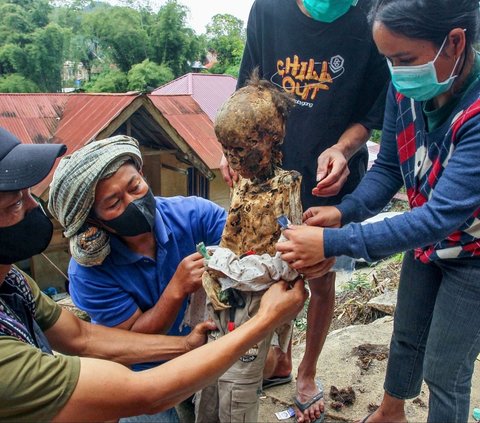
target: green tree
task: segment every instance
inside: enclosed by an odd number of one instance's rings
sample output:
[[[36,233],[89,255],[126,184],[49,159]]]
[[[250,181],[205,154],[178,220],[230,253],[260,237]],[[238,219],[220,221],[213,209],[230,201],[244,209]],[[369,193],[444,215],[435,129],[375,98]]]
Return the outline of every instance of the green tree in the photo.
[[[165,64],[159,65],[147,59],[141,63],[134,65],[128,73],[127,77],[128,79],[128,89],[136,91],[149,92],[161,85],[162,85],[174,79],[174,75],[171,69],[167,66]]]
[[[231,65],[226,68],[223,73],[229,75],[230,75],[238,79],[240,68],[240,64],[234,64],[236,65]]]
[[[26,51],[19,46],[14,44],[6,44],[0,47],[0,74],[4,74],[3,75],[11,73],[21,72],[26,69],[28,61],[28,57]]]
[[[128,85],[127,77],[125,73],[119,70],[109,70],[100,74],[93,80],[85,84],[83,88],[88,92],[100,93],[103,92],[119,93],[127,91],[127,83]]]
[[[38,89],[45,91],[58,91],[61,87],[61,74],[64,58],[65,34],[62,28],[57,25],[49,23],[49,13],[53,9],[47,0],[0,0],[0,52],[0,72],[5,76],[12,74],[20,74],[28,81],[33,81]],[[17,75],[13,80],[16,84],[19,80]]]
[[[179,76],[190,70],[190,63],[201,58],[202,51],[201,50],[202,44],[201,39],[195,34],[193,30],[186,25],[186,20],[188,8],[174,0],[168,0],[159,10],[156,21],[153,23],[150,36],[152,45],[153,53],[152,57],[155,62],[166,65],[171,68],[175,76]]]
[[[21,75],[13,73],[0,78],[0,92],[5,93],[34,93],[40,91],[37,85],[32,81],[27,79]]]
[[[56,92],[61,90],[61,75],[64,59],[64,47],[65,35],[64,30],[55,24],[50,24],[45,27],[37,29],[32,35],[32,43],[26,46],[28,58],[28,67],[27,65],[25,76],[31,76],[31,79],[43,90],[49,92]]]
[[[113,61],[122,71],[127,72],[134,64],[142,62],[149,56],[150,44],[147,32],[142,26],[142,18],[139,12],[130,8],[118,7],[102,6],[85,15],[82,23],[83,33],[88,35],[92,40],[96,40],[103,45],[103,51],[109,51]]]
[[[206,30],[208,48],[216,52],[217,56],[218,62],[214,69],[219,73],[223,73],[227,70],[240,65],[245,42],[245,32],[243,26],[243,21],[229,14],[218,14],[213,17]]]
[[[49,15],[53,9],[52,5],[46,0],[24,0],[20,3],[24,4],[28,4],[28,13],[30,21],[35,27],[43,27],[47,26],[50,22]]]
[[[20,6],[15,4],[2,2],[0,5],[0,14],[1,18],[0,23],[0,44],[6,44],[10,43],[23,46],[30,41],[28,36],[35,28],[30,24],[27,11]]]

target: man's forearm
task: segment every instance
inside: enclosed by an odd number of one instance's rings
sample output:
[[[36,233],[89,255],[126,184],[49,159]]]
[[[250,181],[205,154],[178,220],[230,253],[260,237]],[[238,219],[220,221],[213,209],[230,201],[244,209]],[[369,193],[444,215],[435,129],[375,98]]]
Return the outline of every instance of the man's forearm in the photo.
[[[82,321],[64,309],[59,319],[53,327],[46,331],[46,335],[55,350],[69,354],[110,360],[127,365],[143,362],[166,360],[179,356],[188,350],[184,337],[177,337],[161,335],[154,336],[91,324]],[[69,336],[65,337],[66,332]]]
[[[354,123],[346,129],[337,142],[333,147],[339,149],[348,161],[368,140],[370,136],[371,131],[361,124],[357,123]]]
[[[232,366],[234,362],[252,346],[264,339],[273,328],[272,322],[257,315],[237,328],[232,332],[220,338],[215,342],[207,344],[162,365],[163,369],[162,381],[171,380],[175,385],[175,389],[166,391],[161,400],[153,401],[154,412],[173,406],[204,387],[214,383],[216,379]],[[147,371],[140,376],[146,381],[152,381],[153,371],[149,376]],[[152,394],[151,399],[155,400]]]
[[[166,334],[170,329],[175,321],[185,299],[185,296],[177,292],[169,286],[167,287],[157,302],[152,308],[141,314],[131,326],[129,329],[135,332],[157,334]]]
[[[71,421],[80,417],[82,421],[104,421],[132,415],[151,414],[170,408],[202,388],[212,383],[222,374],[252,345],[261,341],[274,327],[273,321],[266,316],[255,315],[252,319],[218,340],[192,351],[153,369],[141,372],[133,372],[117,364],[102,360],[82,359],[79,379],[74,392],[64,407],[54,419],[54,421]],[[141,335],[130,333],[137,336]]]

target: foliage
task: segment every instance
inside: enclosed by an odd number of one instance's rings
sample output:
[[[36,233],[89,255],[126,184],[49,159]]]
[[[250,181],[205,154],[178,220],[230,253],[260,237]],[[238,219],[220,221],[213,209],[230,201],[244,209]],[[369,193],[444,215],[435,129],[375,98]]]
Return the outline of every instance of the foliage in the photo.
[[[8,43],[0,47],[0,74],[7,74],[19,72],[27,67],[28,58],[26,50],[17,45]]]
[[[392,261],[398,264],[401,264],[403,261],[404,256],[404,252],[399,252],[401,253],[394,254],[392,257]]]
[[[103,1],[87,0],[0,0],[0,77],[7,78],[9,87],[19,86],[21,90],[38,90],[48,92],[58,92],[62,87],[62,76],[64,64],[68,60],[76,73],[77,67],[80,63],[86,71],[83,77],[87,89],[102,92],[110,88],[115,92],[131,89],[144,91],[191,71],[192,63],[199,61],[203,63],[209,50],[215,52],[218,62],[214,68],[215,73],[227,73],[237,77],[245,40],[245,34],[242,21],[229,14],[220,14],[213,17],[205,34],[198,35],[187,24],[188,8],[176,0],[167,0],[157,11],[152,8],[153,0],[117,0],[114,5]],[[64,77],[71,83],[72,75]]]
[[[55,24],[50,24],[43,28],[38,28],[32,35],[32,43],[26,47],[29,58],[26,69],[22,72],[26,76],[30,75],[32,80],[38,84],[41,89],[50,92],[60,91],[61,85],[61,74],[63,66],[63,55],[65,35],[64,30]]]
[[[102,51],[108,51],[113,61],[122,71],[126,72],[135,64],[143,61],[148,57],[149,49],[149,42],[147,32],[142,27],[141,15],[135,10],[126,8],[102,6],[97,8],[90,13],[86,13],[82,22],[83,32],[89,35],[91,41],[102,44]]]
[[[147,59],[141,63],[134,65],[127,74],[128,82],[128,89],[133,91],[150,92],[154,89],[174,79],[174,75],[171,69],[164,64],[159,65]]]
[[[5,76],[12,74],[19,74],[34,82],[39,89],[46,91],[58,91],[61,86],[61,71],[63,64],[63,52],[65,35],[62,28],[57,25],[49,23],[48,17],[51,7],[46,0],[30,0],[11,2],[3,0],[0,4],[0,14],[2,18],[0,25],[0,72]],[[24,88],[32,85],[23,84]]]
[[[6,76],[0,78],[0,92],[5,93],[31,93],[40,91],[37,85],[32,81],[27,79],[23,76],[15,73],[13,73]]]
[[[85,84],[83,88],[88,92],[99,93],[105,92],[118,93],[125,92],[127,89],[128,80],[127,82],[127,75],[123,72],[116,69],[104,71],[100,74],[93,80]]]
[[[186,20],[188,9],[187,7],[178,3],[177,0],[168,0],[165,5],[160,8],[156,20],[151,29],[152,57],[155,62],[166,65],[171,68],[175,76],[179,76],[184,73],[190,71],[189,66],[189,62],[197,61],[200,55],[201,39],[194,34],[194,31],[186,26]]]
[[[373,130],[371,135],[370,140],[376,143],[380,143],[381,139],[382,130]]]
[[[305,332],[307,328],[307,313],[309,305],[310,299],[311,298],[308,298],[305,303],[303,307],[303,311],[294,319],[294,325],[297,330],[301,332]]]
[[[369,289],[373,286],[367,274],[356,272],[353,276],[349,281],[344,284],[344,289],[347,291],[352,291],[360,289]]]
[[[207,47],[216,52],[219,63],[215,67],[215,73],[226,73],[226,69],[234,70],[236,66],[239,66],[242,58],[245,41],[245,33],[243,27],[243,21],[229,14],[218,14],[213,17],[211,21],[207,26]]]

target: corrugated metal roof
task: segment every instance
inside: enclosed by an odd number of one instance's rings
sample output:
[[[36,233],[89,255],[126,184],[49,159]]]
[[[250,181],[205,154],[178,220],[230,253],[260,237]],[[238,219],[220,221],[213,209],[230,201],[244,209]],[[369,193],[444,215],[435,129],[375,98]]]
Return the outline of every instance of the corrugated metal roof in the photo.
[[[70,94],[59,126],[55,136],[55,141],[67,144],[69,150],[74,151],[94,139],[98,133],[102,130],[139,96],[137,94],[133,95],[93,94]]]
[[[70,154],[93,139],[103,129],[139,95],[63,94],[0,94],[0,126],[10,131],[25,143],[62,143],[67,145],[67,154]],[[31,190],[37,195],[41,195],[47,189],[52,177],[53,171],[39,184]]]
[[[0,125],[14,134],[24,143],[62,143],[67,145],[67,154],[70,154],[97,137],[99,133],[110,125],[112,121],[141,95],[137,94],[0,94]],[[222,152],[214,133],[212,123],[199,106],[190,96],[149,96],[150,99],[179,134],[210,169],[218,168]],[[48,187],[53,174],[54,170],[38,185],[31,190],[37,195],[42,195]]]
[[[176,94],[191,95],[195,101],[199,104],[203,111],[208,115],[213,123],[218,109],[230,96],[235,90],[237,79],[229,75],[225,75],[202,73],[189,73],[164,85],[153,91],[151,95],[171,95]]]
[[[150,99],[170,123],[207,165],[211,169],[218,169],[222,155],[222,150],[214,132],[213,123],[191,96],[187,95],[148,95]]]
[[[10,131],[25,143],[39,143],[52,142],[53,135],[60,121],[66,103],[68,99],[65,95],[59,94],[0,94],[0,126]]]
[[[70,154],[95,139],[98,133],[105,128],[129,105],[133,102],[138,95],[94,94],[67,94],[68,100],[63,111],[63,115],[54,136],[54,142],[68,145],[66,154]],[[56,165],[47,177],[39,184],[34,188],[40,195],[47,189],[52,179]]]

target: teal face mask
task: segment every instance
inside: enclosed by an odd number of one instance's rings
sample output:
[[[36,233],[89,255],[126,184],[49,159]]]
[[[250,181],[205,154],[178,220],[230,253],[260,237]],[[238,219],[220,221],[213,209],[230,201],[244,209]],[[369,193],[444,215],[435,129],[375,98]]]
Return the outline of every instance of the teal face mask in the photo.
[[[304,7],[311,16],[315,20],[323,22],[330,23],[334,21],[345,14],[349,10],[351,6],[355,6],[358,2],[358,0],[303,0]]]
[[[429,100],[449,90],[457,76],[453,74],[457,66],[460,56],[456,61],[449,77],[444,82],[438,82],[436,71],[434,64],[441,52],[447,40],[447,36],[441,46],[437,54],[433,60],[422,65],[410,66],[393,66],[389,59],[386,60],[391,73],[392,82],[397,91],[402,94],[417,101],[424,101]]]

